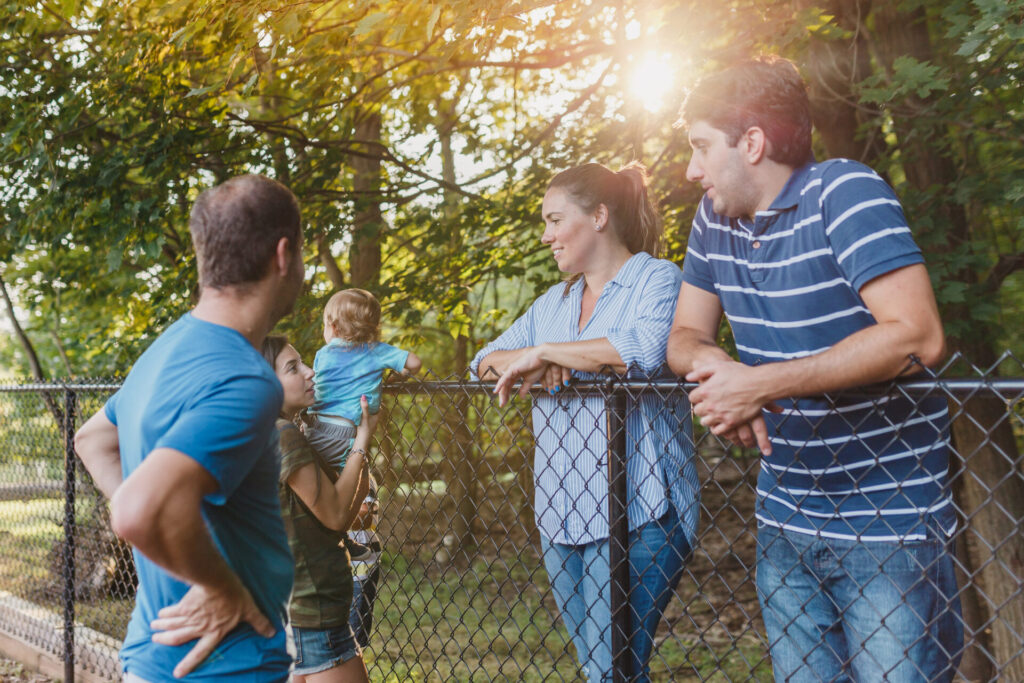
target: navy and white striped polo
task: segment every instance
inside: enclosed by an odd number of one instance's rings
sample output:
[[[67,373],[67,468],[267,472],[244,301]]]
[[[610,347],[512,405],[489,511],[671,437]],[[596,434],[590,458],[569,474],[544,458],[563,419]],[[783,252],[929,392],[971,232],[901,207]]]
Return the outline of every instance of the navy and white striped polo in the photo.
[[[741,361],[749,366],[819,354],[848,336],[876,322],[857,292],[871,279],[905,266],[924,262],[894,192],[873,170],[859,163],[842,159],[810,163],[796,170],[769,209],[756,214],[753,221],[714,214],[711,200],[705,195],[694,219],[684,266],[684,281],[718,295],[732,329]],[[956,521],[948,485],[948,417],[944,398],[829,399],[822,397],[777,402],[785,408],[782,414],[765,413],[774,452],[763,459],[758,484],[758,521],[788,530],[844,539],[877,540],[917,540],[953,532]]]

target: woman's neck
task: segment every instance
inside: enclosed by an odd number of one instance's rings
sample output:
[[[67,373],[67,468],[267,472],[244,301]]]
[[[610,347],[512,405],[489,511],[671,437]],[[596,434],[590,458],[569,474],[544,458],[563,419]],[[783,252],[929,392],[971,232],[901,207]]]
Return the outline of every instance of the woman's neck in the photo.
[[[603,290],[604,286],[615,277],[628,260],[633,256],[624,245],[620,245],[614,250],[609,252],[600,259],[583,273],[586,287],[594,293],[599,295]]]

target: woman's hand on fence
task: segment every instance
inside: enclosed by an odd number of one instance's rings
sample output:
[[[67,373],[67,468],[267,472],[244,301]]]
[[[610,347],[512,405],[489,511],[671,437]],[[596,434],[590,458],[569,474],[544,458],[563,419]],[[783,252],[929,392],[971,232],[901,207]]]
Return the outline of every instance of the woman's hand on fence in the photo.
[[[152,642],[175,647],[199,638],[194,646],[175,668],[173,673],[176,678],[181,678],[199,666],[229,632],[242,622],[249,623],[257,633],[269,638],[276,634],[273,625],[259,609],[248,590],[240,583],[226,590],[215,590],[197,584],[192,586],[179,602],[160,610],[157,618],[150,623],[151,628],[159,632],[152,635]]]
[[[526,347],[508,366],[496,383],[493,392],[499,396],[499,406],[503,406],[508,402],[513,385],[517,379],[523,380],[517,395],[524,399],[533,385],[545,379],[549,364],[541,358],[541,346]]]
[[[547,366],[542,383],[543,387],[553,394],[568,386],[571,375],[571,369],[552,363]]]

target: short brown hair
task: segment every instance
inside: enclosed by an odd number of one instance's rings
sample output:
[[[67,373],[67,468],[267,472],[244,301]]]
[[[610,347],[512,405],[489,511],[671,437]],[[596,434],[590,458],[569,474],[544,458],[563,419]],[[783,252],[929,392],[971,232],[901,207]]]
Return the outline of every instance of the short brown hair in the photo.
[[[241,175],[207,190],[198,197],[191,212],[190,228],[197,255],[200,287],[218,288],[256,282],[265,275],[280,239],[287,238],[295,249],[301,249],[301,219],[297,200],[290,190],[281,183],[261,175]]]
[[[345,341],[359,343],[367,343],[379,340],[381,311],[380,305],[376,298],[367,290],[352,288],[335,293],[329,300],[324,309],[324,321],[333,327],[337,337]]]
[[[689,126],[701,120],[726,134],[729,146],[735,146],[743,134],[752,127],[762,128],[769,144],[767,153],[768,159],[796,168],[811,160],[811,115],[807,86],[792,62],[781,57],[769,55],[741,62],[703,77],[688,95],[681,110],[680,124]]]

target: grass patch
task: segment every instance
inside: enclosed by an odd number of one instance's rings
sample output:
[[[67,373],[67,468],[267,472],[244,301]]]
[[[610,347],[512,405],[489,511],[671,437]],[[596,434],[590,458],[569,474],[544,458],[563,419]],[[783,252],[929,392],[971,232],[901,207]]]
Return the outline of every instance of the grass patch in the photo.
[[[24,597],[33,589],[46,584],[50,579],[49,557],[51,549],[63,539],[63,501],[59,499],[35,499],[26,501],[10,501],[0,502],[0,546],[3,550],[0,554],[0,589]]]
[[[371,679],[374,683],[513,680],[530,682],[551,681],[581,681],[573,646],[557,614],[543,568],[521,557],[473,561],[469,566],[439,566],[387,552],[382,559],[381,585],[376,605],[374,631],[364,656]],[[743,635],[734,642],[711,643],[702,641],[696,634],[669,633],[665,623],[650,663],[652,681],[693,681],[772,680],[770,665],[759,639]]]

